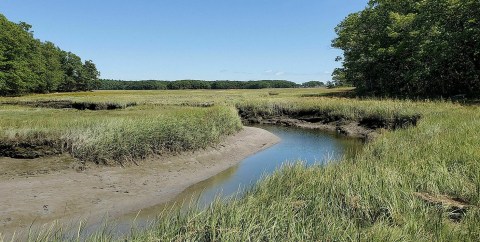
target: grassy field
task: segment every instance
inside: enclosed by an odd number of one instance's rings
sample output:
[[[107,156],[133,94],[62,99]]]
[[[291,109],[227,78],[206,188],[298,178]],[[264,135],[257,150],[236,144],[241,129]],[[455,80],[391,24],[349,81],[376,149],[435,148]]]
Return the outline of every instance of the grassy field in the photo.
[[[146,151],[133,146],[139,142],[146,144],[160,144],[172,138],[161,134],[173,130],[182,130],[176,138],[181,145],[175,151],[200,148],[219,139],[221,135],[232,133],[241,126],[234,107],[253,110],[260,115],[306,112],[325,113],[351,120],[372,117],[391,119],[397,117],[420,116],[417,126],[393,130],[382,130],[377,138],[365,145],[364,150],[355,157],[326,166],[305,167],[299,162],[283,168],[259,183],[241,199],[215,202],[206,210],[192,208],[185,211],[167,211],[147,231],[135,231],[127,240],[138,241],[365,241],[479,241],[480,234],[480,106],[467,106],[441,101],[364,100],[330,97],[331,91],[324,89],[281,89],[277,90],[181,91],[134,91],[39,95],[17,98],[13,101],[62,100],[129,103],[136,102],[138,106],[112,111],[82,111],[46,109],[5,105],[1,106],[0,124],[2,140],[17,139],[34,140],[46,133],[55,141],[81,127],[81,134],[88,130],[95,139],[82,139],[78,137],[67,147],[76,147],[71,154],[94,153],[85,157],[95,160],[102,156],[93,152],[98,146],[105,150],[119,148],[118,154],[108,159],[140,158],[156,149],[150,148]],[[157,136],[144,130],[157,126],[162,142],[151,140]],[[39,240],[62,240],[57,233],[48,233]],[[99,233],[90,239],[94,240],[111,240],[111,235]],[[137,136],[139,141],[130,143],[124,138]],[[189,140],[196,133],[203,134],[199,140]],[[217,120],[217,124],[211,124],[210,119]],[[95,132],[100,124],[102,132]]]
[[[90,161],[100,164],[122,164],[134,162],[155,154],[159,155],[203,148],[220,142],[222,137],[235,133],[241,129],[241,122],[234,105],[250,100],[268,98],[285,99],[285,95],[271,95],[273,91],[265,90],[239,91],[241,90],[213,91],[191,90],[193,91],[103,91],[76,93],[56,93],[44,95],[33,95],[14,98],[0,98],[0,155],[22,158],[33,158],[45,155],[64,153],[68,153],[83,162]],[[81,110],[58,108],[65,104],[81,106],[112,107],[120,108],[115,110]],[[303,88],[294,95],[300,95],[313,92]],[[329,93],[326,89],[314,90],[315,95]],[[282,93],[291,93],[287,89]],[[296,98],[293,94],[289,98]]]
[[[366,145],[362,153],[356,157],[328,166],[307,168],[299,163],[285,168],[261,182],[241,200],[219,201],[206,210],[190,210],[187,215],[167,213],[161,216],[154,227],[148,231],[139,233],[129,239],[136,241],[165,240],[220,241],[254,240],[259,241],[442,241],[478,241],[480,237],[480,108],[476,106],[463,106],[446,102],[413,102],[407,101],[330,99],[320,98],[296,99],[293,103],[286,100],[270,101],[259,100],[254,106],[260,113],[270,113],[280,109],[327,109],[352,118],[366,114],[389,116],[409,114],[420,114],[422,118],[416,127],[385,132],[372,142]]]
[[[8,152],[16,156],[40,156],[46,154],[68,153],[82,161],[90,161],[99,164],[122,164],[134,162],[150,155],[158,155],[205,148],[221,141],[222,137],[232,134],[240,130],[242,126],[235,109],[227,106],[219,106],[200,108],[176,106],[165,106],[143,105],[116,110],[101,110],[97,111],[68,109],[38,108],[14,105],[0,106],[0,144],[3,148],[3,153]]]

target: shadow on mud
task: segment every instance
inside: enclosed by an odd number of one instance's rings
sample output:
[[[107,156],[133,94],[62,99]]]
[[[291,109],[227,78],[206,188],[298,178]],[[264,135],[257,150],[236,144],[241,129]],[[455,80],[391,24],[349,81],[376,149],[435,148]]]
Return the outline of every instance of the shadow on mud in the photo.
[[[78,102],[67,100],[40,100],[36,101],[24,101],[4,102],[0,104],[7,105],[16,105],[32,107],[48,108],[61,109],[67,109],[88,110],[107,110],[124,109],[132,106],[136,106],[137,104],[133,102],[131,103],[123,104],[108,102]]]

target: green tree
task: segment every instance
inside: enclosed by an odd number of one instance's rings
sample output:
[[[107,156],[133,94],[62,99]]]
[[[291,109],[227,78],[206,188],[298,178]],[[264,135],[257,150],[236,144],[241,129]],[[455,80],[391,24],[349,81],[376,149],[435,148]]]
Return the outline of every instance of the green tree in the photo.
[[[303,87],[307,88],[324,87],[325,85],[325,83],[318,81],[308,81],[310,82],[306,82],[301,85]]]
[[[64,74],[63,79],[59,85],[58,89],[65,92],[72,91],[77,91],[86,89],[87,85],[86,81],[83,80],[83,65],[81,59],[76,55],[70,52],[63,51],[61,60],[62,70]]]
[[[58,87],[62,81],[64,74],[62,70],[62,64],[61,60],[62,60],[61,50],[52,43],[51,42],[47,42],[42,45],[42,54],[44,58],[46,69],[46,71],[43,77],[45,81],[45,87],[44,92],[48,92],[57,91]]]
[[[100,73],[97,69],[95,64],[90,60],[87,60],[83,65],[83,74],[82,78],[83,78],[84,85],[78,88],[83,91],[89,90],[98,89],[100,85],[99,79]]]
[[[65,91],[90,90],[98,84],[98,72],[92,61],[87,61],[84,65],[79,57],[72,53],[63,51],[50,42],[43,42],[34,38],[33,31],[31,31],[32,26],[24,22],[16,24],[9,21],[4,16],[0,14],[0,95],[20,95],[30,93],[43,93],[60,90]]]
[[[336,28],[337,38],[333,40],[332,45],[343,50],[344,54],[343,58],[339,58],[343,66],[335,71],[334,80],[353,84],[361,94],[386,96],[440,96],[447,97],[458,94],[466,94],[472,96],[480,96],[480,1],[474,0],[451,1],[447,0],[402,1],[386,0],[372,0],[364,10],[347,16]]]
[[[3,15],[0,15],[0,49],[2,52],[0,59],[0,69],[2,73],[0,75],[0,95],[16,95],[27,92],[28,88],[28,80],[32,79],[33,74],[29,66],[29,53],[31,45],[31,37],[30,33],[26,32],[24,28],[7,20]]]

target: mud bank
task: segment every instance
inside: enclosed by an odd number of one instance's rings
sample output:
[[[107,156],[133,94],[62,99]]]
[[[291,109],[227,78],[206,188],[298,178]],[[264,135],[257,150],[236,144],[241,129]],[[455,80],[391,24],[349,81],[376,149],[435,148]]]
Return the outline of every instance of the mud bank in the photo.
[[[25,232],[33,222],[38,225],[57,220],[63,223],[74,222],[83,219],[87,219],[91,222],[97,222],[107,216],[113,218],[161,203],[167,202],[191,185],[206,179],[236,164],[243,159],[280,141],[278,137],[265,130],[250,127],[246,127],[236,135],[227,137],[225,141],[215,147],[195,152],[189,152],[174,156],[153,158],[143,161],[139,165],[126,168],[116,167],[104,167],[100,166],[80,172],[68,167],[65,157],[60,157],[58,161],[50,157],[52,165],[64,164],[65,170],[53,170],[46,167],[36,168],[46,172],[30,174],[20,172],[0,174],[0,233],[8,238],[14,231]],[[31,164],[32,160],[28,162],[17,159],[5,158],[0,158],[0,170],[11,169],[15,162]],[[24,169],[32,170],[30,166]]]
[[[22,106],[43,108],[64,109],[91,110],[95,111],[102,110],[109,110],[124,109],[132,106],[136,106],[137,104],[132,102],[132,103],[123,104],[108,102],[78,102],[67,100],[38,100],[36,101],[22,101],[4,102],[0,103],[4,105],[18,105]]]
[[[398,117],[390,119],[386,119],[381,117],[367,117],[356,120],[350,120],[342,116],[313,111],[309,112],[288,113],[276,115],[255,112],[248,109],[239,109],[239,114],[244,124],[268,124],[289,126],[333,132],[350,137],[359,138],[365,141],[369,141],[373,139],[383,130],[393,130],[401,128],[406,128],[410,126],[416,126],[420,116],[412,116]]]

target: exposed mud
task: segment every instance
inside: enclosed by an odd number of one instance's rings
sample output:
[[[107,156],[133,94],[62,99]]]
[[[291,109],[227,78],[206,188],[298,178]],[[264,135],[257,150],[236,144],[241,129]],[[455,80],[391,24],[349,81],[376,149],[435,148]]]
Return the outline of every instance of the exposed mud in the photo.
[[[47,156],[57,155],[62,153],[61,151],[46,143],[44,144],[17,143],[10,142],[0,141],[0,157],[7,157],[19,159],[32,159]]]
[[[409,116],[401,116],[389,119],[381,117],[371,116],[359,119],[360,120],[350,120],[344,116],[340,115],[334,115],[327,112],[317,111],[307,111],[291,112],[285,111],[279,115],[273,115],[240,108],[239,110],[239,114],[245,124],[272,124],[277,125],[290,126],[334,132],[343,135],[351,137],[360,138],[366,141],[374,139],[381,130],[393,130],[401,128],[406,128],[412,126],[416,126],[420,117],[419,115]]]
[[[418,121],[420,118],[419,114],[414,116],[404,116],[396,117],[389,119],[384,118],[380,117],[369,117],[363,118],[359,121],[359,125],[370,129],[381,129],[379,128],[393,130],[401,128],[406,128],[410,126],[416,126]]]
[[[111,219],[162,203],[169,201],[189,186],[195,184],[231,167],[252,154],[276,144],[280,139],[269,132],[258,128],[245,127],[242,131],[225,139],[220,145],[193,152],[185,152],[178,155],[152,157],[142,161],[140,165],[126,168],[97,166],[88,163],[92,168],[80,172],[71,168],[78,163],[75,159],[68,156],[58,156],[28,160],[5,158],[0,158],[0,173],[0,230],[7,239],[16,231],[18,238],[22,238],[22,233],[28,233],[29,228],[33,225],[38,226],[58,219],[64,224],[74,223],[88,218],[91,223],[98,223],[104,218]]]
[[[48,174],[64,170],[72,170],[82,171],[81,166],[84,166],[82,162],[74,158],[69,155],[57,155],[36,159],[6,158],[8,157],[0,158],[0,179],[5,178],[9,179],[13,179],[19,177],[29,177]]]
[[[113,103],[91,102],[76,102],[68,100],[39,100],[37,101],[24,101],[6,102],[0,103],[6,105],[17,105],[33,107],[49,108],[60,109],[66,109],[89,110],[107,110],[124,109],[128,107],[135,106],[138,104],[134,103],[129,103],[125,104]]]
[[[293,112],[285,111],[280,115],[274,115],[258,112],[243,108],[238,109],[239,114],[245,124],[268,124],[289,126],[327,131],[351,137],[360,138],[365,141],[373,140],[379,133],[382,129],[391,130],[412,126],[416,126],[420,116],[401,116],[389,119],[381,117],[371,116],[366,117],[359,120],[350,120],[343,116],[320,111],[303,111]],[[63,153],[61,149],[55,148],[59,146],[47,143],[38,144],[22,143],[16,143],[0,141],[0,157],[6,157],[22,159],[31,159],[48,156],[57,155]],[[99,110],[124,108],[135,105],[134,103],[122,106],[114,103],[95,103],[64,101],[37,101],[33,102],[13,102],[8,104],[33,106],[36,107],[61,108],[73,108],[83,110],[87,109],[92,110]],[[197,106],[206,107],[213,106],[213,103],[199,103]]]

